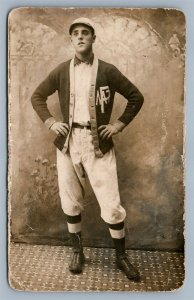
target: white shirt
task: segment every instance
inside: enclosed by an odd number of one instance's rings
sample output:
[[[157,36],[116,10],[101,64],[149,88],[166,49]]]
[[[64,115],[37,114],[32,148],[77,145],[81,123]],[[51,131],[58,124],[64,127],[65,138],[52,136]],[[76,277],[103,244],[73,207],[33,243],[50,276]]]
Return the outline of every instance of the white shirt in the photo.
[[[75,103],[73,121],[82,125],[86,125],[89,124],[90,120],[89,107],[89,93],[91,78],[91,72],[92,68],[91,64],[89,64],[81,62],[80,64],[76,64],[74,68],[75,84],[74,82],[75,92]]]

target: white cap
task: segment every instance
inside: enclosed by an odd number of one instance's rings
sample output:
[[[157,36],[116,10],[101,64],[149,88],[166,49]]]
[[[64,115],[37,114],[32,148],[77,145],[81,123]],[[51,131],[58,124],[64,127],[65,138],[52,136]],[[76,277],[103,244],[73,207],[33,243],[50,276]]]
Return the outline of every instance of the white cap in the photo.
[[[71,25],[70,26],[69,30],[69,34],[71,34],[72,30],[74,26],[74,25],[79,24],[83,24],[91,28],[94,32],[95,34],[95,30],[93,22],[89,19],[84,17],[80,17],[82,18],[79,18],[73,21]]]

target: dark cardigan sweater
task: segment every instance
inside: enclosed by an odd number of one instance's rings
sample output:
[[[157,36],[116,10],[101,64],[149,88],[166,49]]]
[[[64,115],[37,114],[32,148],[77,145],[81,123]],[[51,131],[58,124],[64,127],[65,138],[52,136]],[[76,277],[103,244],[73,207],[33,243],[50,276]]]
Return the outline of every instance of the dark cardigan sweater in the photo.
[[[95,88],[95,105],[96,125],[97,129],[101,125],[105,125],[109,123],[113,106],[115,92],[117,92],[125,97],[128,101],[125,109],[122,115],[118,119],[126,125],[130,123],[139,111],[143,103],[143,97],[139,90],[134,85],[113,65],[98,59],[99,64],[98,69]],[[52,95],[56,91],[58,91],[59,100],[64,123],[69,124],[69,114],[70,92],[70,79],[69,74],[70,60],[69,60],[57,66],[36,89],[32,95],[31,100],[33,107],[43,122],[52,116],[47,107],[47,103],[46,103],[48,96]],[[98,145],[99,149],[102,154],[106,153],[113,145],[112,139],[107,140],[103,140],[98,136]],[[63,149],[66,138],[58,136],[54,142],[57,147],[61,150]]]

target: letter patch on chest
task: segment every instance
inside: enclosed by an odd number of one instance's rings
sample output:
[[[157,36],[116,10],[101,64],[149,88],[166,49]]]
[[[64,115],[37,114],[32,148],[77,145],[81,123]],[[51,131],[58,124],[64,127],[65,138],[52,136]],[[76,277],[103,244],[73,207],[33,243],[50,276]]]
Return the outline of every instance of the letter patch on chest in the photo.
[[[110,91],[109,86],[105,86],[103,87],[99,87],[99,89],[97,91],[96,105],[100,105],[101,107],[101,113],[105,113],[105,104],[107,104],[110,98]]]

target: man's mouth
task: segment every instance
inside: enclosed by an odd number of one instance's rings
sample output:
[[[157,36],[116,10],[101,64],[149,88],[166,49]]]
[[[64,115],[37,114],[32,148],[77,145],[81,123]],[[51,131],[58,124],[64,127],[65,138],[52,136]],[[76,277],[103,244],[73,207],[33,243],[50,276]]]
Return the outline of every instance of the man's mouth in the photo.
[[[79,43],[77,44],[79,45],[84,45],[86,43],[81,42]]]

